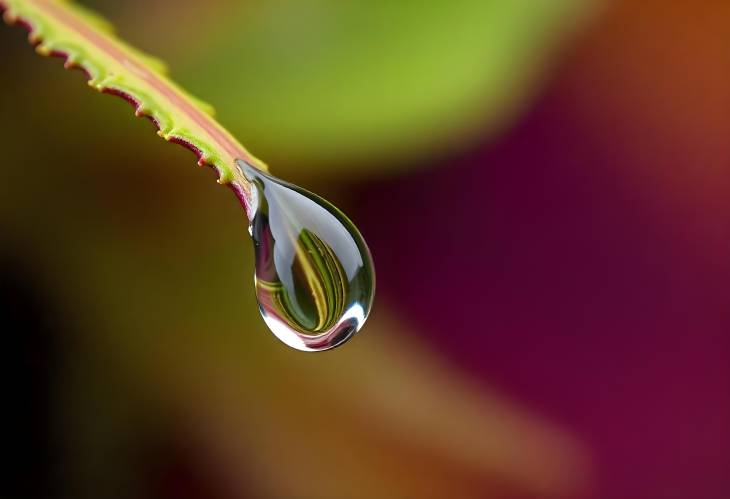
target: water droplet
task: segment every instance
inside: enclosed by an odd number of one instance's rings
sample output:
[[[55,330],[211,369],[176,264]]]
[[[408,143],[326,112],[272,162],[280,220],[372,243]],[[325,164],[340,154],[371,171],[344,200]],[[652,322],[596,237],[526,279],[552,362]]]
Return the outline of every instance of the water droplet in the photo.
[[[287,345],[303,351],[320,351],[336,347],[354,335],[363,325],[371,309],[375,286],[374,270],[369,250],[359,231],[343,213],[326,200],[297,186],[287,183],[253,167],[244,161],[238,160],[237,165],[253,187],[248,198],[250,223],[249,231],[253,239],[255,252],[255,283],[258,302],[263,319],[274,334]]]

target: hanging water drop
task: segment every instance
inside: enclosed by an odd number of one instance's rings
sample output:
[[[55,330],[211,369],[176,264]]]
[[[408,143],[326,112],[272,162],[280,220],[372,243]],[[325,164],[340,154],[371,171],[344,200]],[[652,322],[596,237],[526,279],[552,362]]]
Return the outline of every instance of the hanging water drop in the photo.
[[[251,186],[246,197],[250,220],[249,231],[253,239],[255,252],[255,283],[257,299],[263,319],[274,334],[287,345],[303,351],[320,351],[336,347],[354,335],[363,325],[371,309],[375,286],[374,270],[370,253],[359,231],[346,216],[329,202],[310,192],[276,178],[254,167],[242,160],[237,160],[238,167]]]

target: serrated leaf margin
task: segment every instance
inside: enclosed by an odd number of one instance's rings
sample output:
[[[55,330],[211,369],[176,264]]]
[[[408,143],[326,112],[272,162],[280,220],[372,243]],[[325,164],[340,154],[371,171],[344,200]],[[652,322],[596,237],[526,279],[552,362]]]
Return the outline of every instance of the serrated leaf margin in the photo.
[[[135,107],[135,116],[147,118],[158,128],[157,134],[168,141],[182,145],[194,152],[201,166],[210,166],[218,173],[218,182],[230,186],[247,209],[248,182],[235,165],[238,158],[262,170],[267,170],[266,165],[251,154],[226,130],[213,117],[214,112],[212,107],[187,93],[166,76],[166,67],[161,61],[130,46],[117,38],[110,23],[94,12],[66,0],[0,0],[0,10],[6,23],[21,25],[28,31],[28,40],[40,55],[63,58],[65,69],[79,69],[85,73],[89,86],[100,92],[121,97]]]

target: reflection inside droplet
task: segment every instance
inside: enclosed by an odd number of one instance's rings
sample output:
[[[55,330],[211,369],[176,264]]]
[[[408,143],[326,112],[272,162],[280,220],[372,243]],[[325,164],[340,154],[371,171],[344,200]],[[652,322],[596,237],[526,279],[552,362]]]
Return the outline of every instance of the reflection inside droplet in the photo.
[[[375,286],[374,271],[370,253],[360,233],[348,218],[334,206],[319,196],[269,175],[238,159],[237,164],[243,174],[253,186],[247,198],[250,222],[249,231],[253,239],[255,251],[255,282],[260,311],[267,325],[277,337],[290,346],[299,350],[314,351],[330,349],[344,342],[362,327],[371,309]]]

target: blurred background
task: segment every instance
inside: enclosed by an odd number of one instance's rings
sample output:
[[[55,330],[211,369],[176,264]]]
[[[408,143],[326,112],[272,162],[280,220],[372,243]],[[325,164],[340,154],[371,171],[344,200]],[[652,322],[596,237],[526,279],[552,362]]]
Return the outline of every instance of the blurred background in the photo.
[[[341,206],[362,230],[375,256],[379,290],[373,315],[361,334],[341,349],[313,356],[290,350],[268,333],[257,312],[252,283],[252,251],[243,210],[210,170],[197,168],[190,152],[159,140],[148,122],[134,119],[126,102],[89,91],[80,72],[63,72],[60,61],[34,56],[21,28],[0,28],[0,315],[3,325],[7,472],[1,498],[158,498],[163,499],[318,498],[728,498],[730,493],[730,3],[725,1],[587,0],[336,1],[329,0],[89,1],[82,2],[110,18],[123,38],[169,62],[175,80],[216,107],[220,121],[279,176],[315,191]]]

